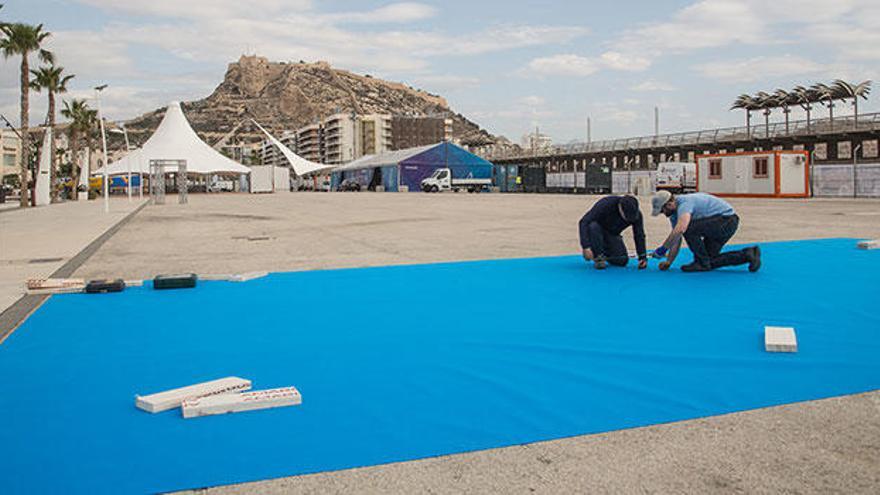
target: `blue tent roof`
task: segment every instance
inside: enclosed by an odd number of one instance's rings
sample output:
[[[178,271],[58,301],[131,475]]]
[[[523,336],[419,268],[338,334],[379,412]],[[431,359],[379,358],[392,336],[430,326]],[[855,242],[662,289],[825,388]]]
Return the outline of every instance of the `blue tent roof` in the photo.
[[[355,170],[393,165],[432,165],[436,166],[440,164],[451,166],[493,166],[490,162],[454,144],[447,142],[442,142],[433,145],[429,145],[365,156],[345,165],[335,168],[334,172]]]

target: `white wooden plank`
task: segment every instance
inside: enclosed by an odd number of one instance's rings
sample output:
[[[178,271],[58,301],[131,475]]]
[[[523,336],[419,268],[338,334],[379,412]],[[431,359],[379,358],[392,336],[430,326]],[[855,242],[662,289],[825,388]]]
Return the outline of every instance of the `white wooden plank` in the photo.
[[[794,327],[785,327],[765,326],[765,350],[768,352],[797,352],[797,342]]]
[[[68,289],[84,289],[86,284],[84,279],[43,278],[31,278],[26,280],[26,286],[28,290],[45,290]]]
[[[880,249],[880,238],[875,240],[866,240],[858,242],[857,246],[861,249]]]
[[[232,275],[231,280],[237,282],[244,282],[255,279],[264,277],[268,275],[268,271],[256,271],[254,272],[250,272],[239,274]]]
[[[184,401],[182,405],[182,414],[184,418],[190,418],[209,415],[213,415],[262,409],[298,405],[302,402],[301,395],[295,387],[280,388],[214,396],[188,400]]]
[[[155,413],[178,407],[186,400],[210,396],[240,392],[251,389],[251,381],[237,377],[228,377],[161,392],[145,396],[136,396],[135,406],[148,412]]]

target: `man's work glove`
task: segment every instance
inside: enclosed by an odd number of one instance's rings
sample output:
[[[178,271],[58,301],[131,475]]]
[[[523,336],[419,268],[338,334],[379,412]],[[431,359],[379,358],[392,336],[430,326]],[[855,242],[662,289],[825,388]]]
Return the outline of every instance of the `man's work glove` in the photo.
[[[661,245],[661,246],[657,248],[653,251],[652,256],[657,259],[664,258],[668,251],[666,247]]]

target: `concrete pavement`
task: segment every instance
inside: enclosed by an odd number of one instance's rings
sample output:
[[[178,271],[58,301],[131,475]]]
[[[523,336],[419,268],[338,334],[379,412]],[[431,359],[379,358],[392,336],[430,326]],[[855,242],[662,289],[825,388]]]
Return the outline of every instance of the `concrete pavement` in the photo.
[[[877,493],[880,489],[880,391],[870,393],[668,424],[394,464],[199,490],[194,493],[622,493]],[[552,195],[450,194],[298,193],[266,195],[191,195],[189,205],[148,206],[124,226],[75,272],[78,277],[144,278],[169,272],[229,273],[259,270],[279,271],[577,253],[577,220],[597,197]],[[780,200],[746,199],[732,201],[743,220],[733,243],[828,237],[880,238],[880,200]],[[646,217],[648,248],[658,245],[669,231],[667,219]],[[649,202],[642,198],[642,210],[647,213]],[[624,239],[633,247],[628,231]]]
[[[102,200],[68,202],[33,208],[16,209],[0,212],[0,312],[4,311],[25,294],[24,283],[27,278],[50,276],[91,242],[125,217],[141,204],[137,200],[130,202],[126,199],[113,198],[111,202],[110,213],[104,213]]]

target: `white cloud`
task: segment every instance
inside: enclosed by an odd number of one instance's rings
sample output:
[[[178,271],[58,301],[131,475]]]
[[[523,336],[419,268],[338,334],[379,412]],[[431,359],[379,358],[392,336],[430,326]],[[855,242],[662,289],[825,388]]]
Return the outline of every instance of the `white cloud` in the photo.
[[[632,91],[641,92],[663,92],[674,91],[677,89],[670,84],[654,80],[647,80],[628,88]]]
[[[359,12],[324,16],[328,19],[341,22],[354,23],[397,23],[412,22],[427,19],[436,15],[437,11],[435,7],[423,4],[410,2],[401,2],[403,3],[390,4],[370,12]]]
[[[602,54],[600,57],[601,64],[612,69],[624,71],[642,71],[647,69],[652,63],[646,58],[629,54],[625,54],[614,51],[609,51]]]
[[[526,70],[531,73],[538,76],[576,76],[581,77],[593,74],[599,70],[598,65],[593,61],[585,57],[572,54],[561,54],[547,57],[543,57],[534,59],[528,63]]]
[[[762,56],[741,60],[712,62],[696,66],[695,69],[705,77],[722,80],[729,82],[753,82],[768,79],[776,79],[822,72],[826,67],[800,56],[786,55],[769,57]]]
[[[96,7],[136,15],[146,15],[171,18],[222,18],[267,16],[285,12],[292,12],[310,10],[313,2],[306,0],[149,0],[78,0],[82,3]]]
[[[519,102],[521,104],[530,107],[539,107],[545,105],[546,101],[544,97],[539,96],[535,95],[530,95],[532,96],[527,96],[520,99]]]
[[[428,74],[415,77],[413,81],[415,85],[423,87],[430,91],[436,91],[440,90],[449,91],[461,89],[479,87],[481,80],[475,77],[448,74],[438,75],[434,75]]]

